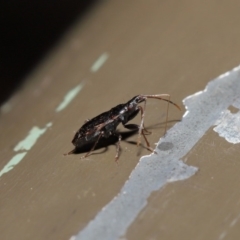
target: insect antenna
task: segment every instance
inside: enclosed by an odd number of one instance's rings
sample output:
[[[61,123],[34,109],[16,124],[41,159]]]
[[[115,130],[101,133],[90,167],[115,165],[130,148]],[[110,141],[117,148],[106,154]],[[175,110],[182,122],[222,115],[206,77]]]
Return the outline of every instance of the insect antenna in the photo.
[[[143,95],[146,99],[148,98],[152,98],[157,99],[168,102],[167,107],[167,111],[166,109],[167,114],[166,115],[165,128],[164,135],[166,134],[167,128],[168,117],[169,107],[169,103],[173,105],[179,109],[180,110],[181,110],[180,106],[179,106],[175,103],[171,101],[170,100],[170,95],[168,94],[158,94],[154,95]],[[167,99],[163,98],[165,97],[169,98]]]

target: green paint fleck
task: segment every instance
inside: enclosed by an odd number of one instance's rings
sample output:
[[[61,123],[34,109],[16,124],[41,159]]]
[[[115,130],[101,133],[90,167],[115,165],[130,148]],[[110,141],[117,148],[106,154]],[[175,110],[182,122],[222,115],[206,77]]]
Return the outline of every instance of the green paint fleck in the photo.
[[[26,150],[30,150],[32,147],[36,142],[41,135],[44,134],[47,129],[48,128],[52,126],[52,125],[51,121],[50,123],[46,124],[46,127],[42,129],[39,128],[35,126],[32,128],[26,138],[21,141],[15,146],[14,151]]]
[[[103,53],[94,63],[91,68],[92,73],[93,72],[97,72],[103,65],[109,57],[110,56],[106,53]]]
[[[62,111],[63,109],[67,107],[70,102],[74,99],[83,87],[84,85],[83,81],[82,83],[81,83],[72,89],[65,95],[64,99],[59,105],[56,109],[55,111],[58,112]]]
[[[22,152],[24,153],[19,153],[17,154],[13,157],[12,158],[4,167],[0,172],[0,177],[5,173],[6,173],[13,169],[15,165],[16,165],[24,158],[27,153],[28,152]]]

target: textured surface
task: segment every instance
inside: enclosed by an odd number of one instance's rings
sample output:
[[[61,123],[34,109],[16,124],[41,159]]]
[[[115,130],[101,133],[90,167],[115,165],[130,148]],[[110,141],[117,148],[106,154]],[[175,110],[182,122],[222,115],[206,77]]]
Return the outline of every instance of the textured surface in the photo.
[[[89,222],[118,194],[142,156],[149,153],[145,148],[136,149],[136,135],[123,134],[122,151],[118,166],[114,163],[115,149],[115,139],[105,148],[98,149],[87,159],[81,160],[79,155],[71,155],[65,158],[62,154],[72,149],[71,141],[75,131],[88,119],[120,103],[124,103],[138,94],[170,93],[173,101],[179,103],[188,96],[203,90],[209,81],[239,65],[240,53],[235,49],[240,49],[239,2],[234,0],[226,2],[206,1],[137,1],[104,1],[93,9],[85,18],[75,24],[72,29],[41,64],[28,77],[26,84],[1,108],[0,125],[0,146],[1,152],[0,169],[2,170],[16,154],[26,153],[20,161],[0,177],[0,239],[68,239],[86,227]],[[240,166],[239,162],[240,150],[239,144],[229,143],[210,128],[182,159],[186,164],[199,168],[198,173],[186,180],[168,184],[162,189],[151,194],[145,207],[129,227],[124,238],[129,239],[205,239],[239,239],[240,198],[239,181]],[[152,147],[163,136],[166,104],[149,99],[146,114],[145,124],[152,133],[148,138]],[[33,127],[46,130],[29,149],[14,151],[15,147],[26,138]],[[83,88],[59,111],[55,111],[70,91],[76,88],[83,83]],[[182,113],[171,106],[169,117],[169,128],[181,119]],[[107,56],[100,66],[95,64],[103,55]],[[161,145],[161,149],[172,149],[172,144]],[[139,124],[140,115],[132,121]],[[48,122],[53,124],[46,129]],[[122,212],[116,219],[121,218]]]

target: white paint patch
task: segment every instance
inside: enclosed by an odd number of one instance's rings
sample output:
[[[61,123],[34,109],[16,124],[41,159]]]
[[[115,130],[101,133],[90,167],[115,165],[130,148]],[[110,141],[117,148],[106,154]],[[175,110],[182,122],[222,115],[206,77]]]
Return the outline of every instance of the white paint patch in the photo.
[[[103,65],[109,57],[110,56],[106,53],[103,53],[94,63],[91,68],[91,72],[97,72]]]
[[[213,130],[219,134],[219,136],[223,137],[224,138],[229,142],[235,144],[240,143],[240,111],[237,112],[232,114],[229,110],[227,110],[223,112],[220,118],[216,121],[215,125],[217,125]]]
[[[9,172],[11,170],[24,158],[27,153],[28,152],[22,152],[24,153],[19,153],[17,154],[13,157],[12,158],[4,167],[0,172],[0,177],[5,173]]]
[[[188,110],[186,111],[185,112],[183,116],[183,118],[187,116],[189,112]]]
[[[59,112],[66,108],[69,104],[77,95],[82,89],[84,85],[84,82],[81,83],[69,91],[65,96],[63,100],[55,110],[57,112]]]
[[[236,99],[235,100],[233,104],[233,106],[239,109],[240,109],[240,97]],[[239,93],[239,95],[240,95],[240,94]]]
[[[26,150],[30,150],[37,141],[40,136],[46,132],[47,128],[51,127],[52,125],[51,121],[50,123],[46,124],[46,127],[42,129],[39,128],[34,126],[30,131],[26,138],[21,141],[15,146],[14,151]]]
[[[240,70],[239,67],[231,71],[222,75],[209,83],[204,90],[186,98],[183,101],[188,112],[181,121],[173,126],[167,133],[164,138],[160,139],[155,150],[158,154],[153,154],[149,156],[143,156],[135,168],[117,196],[105,206],[87,226],[80,232],[76,236],[76,240],[93,240],[97,239],[112,240],[118,239],[125,234],[128,228],[133,222],[140,212],[147,204],[147,200],[152,192],[158,190],[168,182],[176,181],[186,179],[190,177],[197,171],[196,167],[186,165],[181,159],[186,155],[205,133],[216,121],[221,116],[221,112],[226,111],[227,109],[239,95],[240,91]]]

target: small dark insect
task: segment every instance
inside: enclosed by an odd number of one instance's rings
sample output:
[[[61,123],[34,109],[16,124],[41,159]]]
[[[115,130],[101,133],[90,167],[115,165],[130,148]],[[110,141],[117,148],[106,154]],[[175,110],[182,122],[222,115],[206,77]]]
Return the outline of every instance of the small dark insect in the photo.
[[[141,136],[143,136],[147,145],[147,149],[152,152],[154,152],[149,143],[146,137],[146,134],[150,133],[145,129],[144,124],[144,117],[147,99],[152,98],[162,100],[168,102],[167,108],[167,112],[165,130],[166,131],[167,126],[168,108],[170,103],[177,107],[180,111],[180,107],[176,104],[169,100],[171,96],[168,94],[158,94],[154,95],[138,95],[134,97],[126,103],[120,104],[106,112],[99,115],[90,120],[86,120],[84,124],[78,131],[73,138],[72,142],[75,147],[76,148],[64,155],[68,155],[74,153],[78,149],[82,147],[87,144],[93,143],[93,146],[89,152],[85,154],[82,158],[89,156],[96,146],[101,137],[107,138],[111,135],[114,135],[118,137],[117,149],[116,152],[115,161],[117,161],[119,157],[120,145],[121,140],[121,136],[116,130],[117,127],[121,122],[125,128],[132,130],[138,130],[138,136],[137,145],[138,147],[141,141]],[[140,125],[134,124],[126,124],[131,120],[141,111],[141,121]],[[138,105],[142,102],[144,102],[143,107]],[[168,99],[163,98],[167,97]]]

